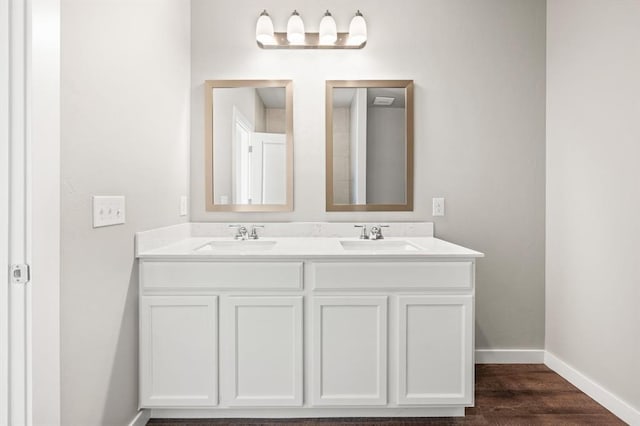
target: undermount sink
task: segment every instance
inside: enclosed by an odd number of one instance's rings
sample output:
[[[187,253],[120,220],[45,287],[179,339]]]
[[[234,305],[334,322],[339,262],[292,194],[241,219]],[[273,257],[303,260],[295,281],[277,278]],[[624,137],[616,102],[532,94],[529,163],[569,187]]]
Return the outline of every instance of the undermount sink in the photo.
[[[245,240],[244,240],[231,240],[227,241],[212,241],[196,249],[197,252],[210,251],[229,251],[238,252],[261,251],[271,250],[277,244],[276,241]]]
[[[409,242],[401,240],[364,240],[354,241],[351,240],[347,241],[339,241],[343,249],[348,250],[385,251],[417,251],[422,249]]]

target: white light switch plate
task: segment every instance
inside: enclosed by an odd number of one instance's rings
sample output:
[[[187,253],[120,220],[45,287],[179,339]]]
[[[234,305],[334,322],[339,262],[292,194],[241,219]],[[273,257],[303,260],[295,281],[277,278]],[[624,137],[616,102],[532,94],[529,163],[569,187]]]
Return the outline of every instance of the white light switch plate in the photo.
[[[120,224],[125,224],[125,196],[93,196],[93,227],[95,228]]]
[[[432,200],[433,204],[432,209],[432,214],[434,217],[437,216],[444,216],[445,214],[445,204],[444,198],[433,198]]]

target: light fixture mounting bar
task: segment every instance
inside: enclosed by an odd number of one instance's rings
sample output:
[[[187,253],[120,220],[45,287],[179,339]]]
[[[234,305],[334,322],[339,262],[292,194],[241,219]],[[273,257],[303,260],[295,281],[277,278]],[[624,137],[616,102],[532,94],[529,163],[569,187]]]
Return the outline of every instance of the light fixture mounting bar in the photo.
[[[257,41],[258,46],[263,49],[361,49],[366,45],[366,41],[358,45],[349,44],[349,32],[337,32],[337,41],[333,44],[320,44],[319,39],[319,33],[305,33],[305,39],[304,43],[298,44],[293,44],[288,41],[286,32],[275,32],[274,35],[275,43],[271,44],[264,44],[259,41]]]

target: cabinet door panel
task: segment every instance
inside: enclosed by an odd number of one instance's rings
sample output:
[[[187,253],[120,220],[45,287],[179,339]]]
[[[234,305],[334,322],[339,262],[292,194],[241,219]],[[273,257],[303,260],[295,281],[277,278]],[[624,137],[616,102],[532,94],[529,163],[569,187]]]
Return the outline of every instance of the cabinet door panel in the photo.
[[[140,307],[141,406],[146,407],[173,406],[180,407],[203,406],[215,406],[217,402],[217,296],[156,297],[142,297]]]
[[[385,405],[387,401],[387,296],[365,297],[345,296],[343,297],[318,297],[314,298],[313,329],[314,336],[313,363],[313,405]]]
[[[473,402],[472,380],[473,374],[472,347],[473,307],[472,296],[400,296],[399,301],[399,373],[398,404],[469,404]]]
[[[229,373],[233,375],[225,381],[231,385],[231,389],[225,390],[223,396],[226,403],[232,406],[302,406],[302,297],[230,297],[226,302],[226,315],[232,316],[226,324],[232,324],[231,344],[227,346],[229,352],[225,358],[230,362]]]

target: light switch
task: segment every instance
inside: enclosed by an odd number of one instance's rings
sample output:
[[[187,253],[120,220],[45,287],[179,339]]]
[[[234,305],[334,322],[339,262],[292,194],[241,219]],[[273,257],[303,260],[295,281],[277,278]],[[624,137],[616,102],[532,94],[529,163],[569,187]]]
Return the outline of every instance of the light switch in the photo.
[[[125,196],[93,196],[93,228],[122,224],[125,223]]]
[[[187,196],[181,196],[180,199],[180,204],[179,215],[182,216],[187,216],[188,212],[188,201]]]
[[[445,215],[445,211],[444,198],[433,198],[432,201],[433,202],[432,209],[432,216],[443,216]]]

